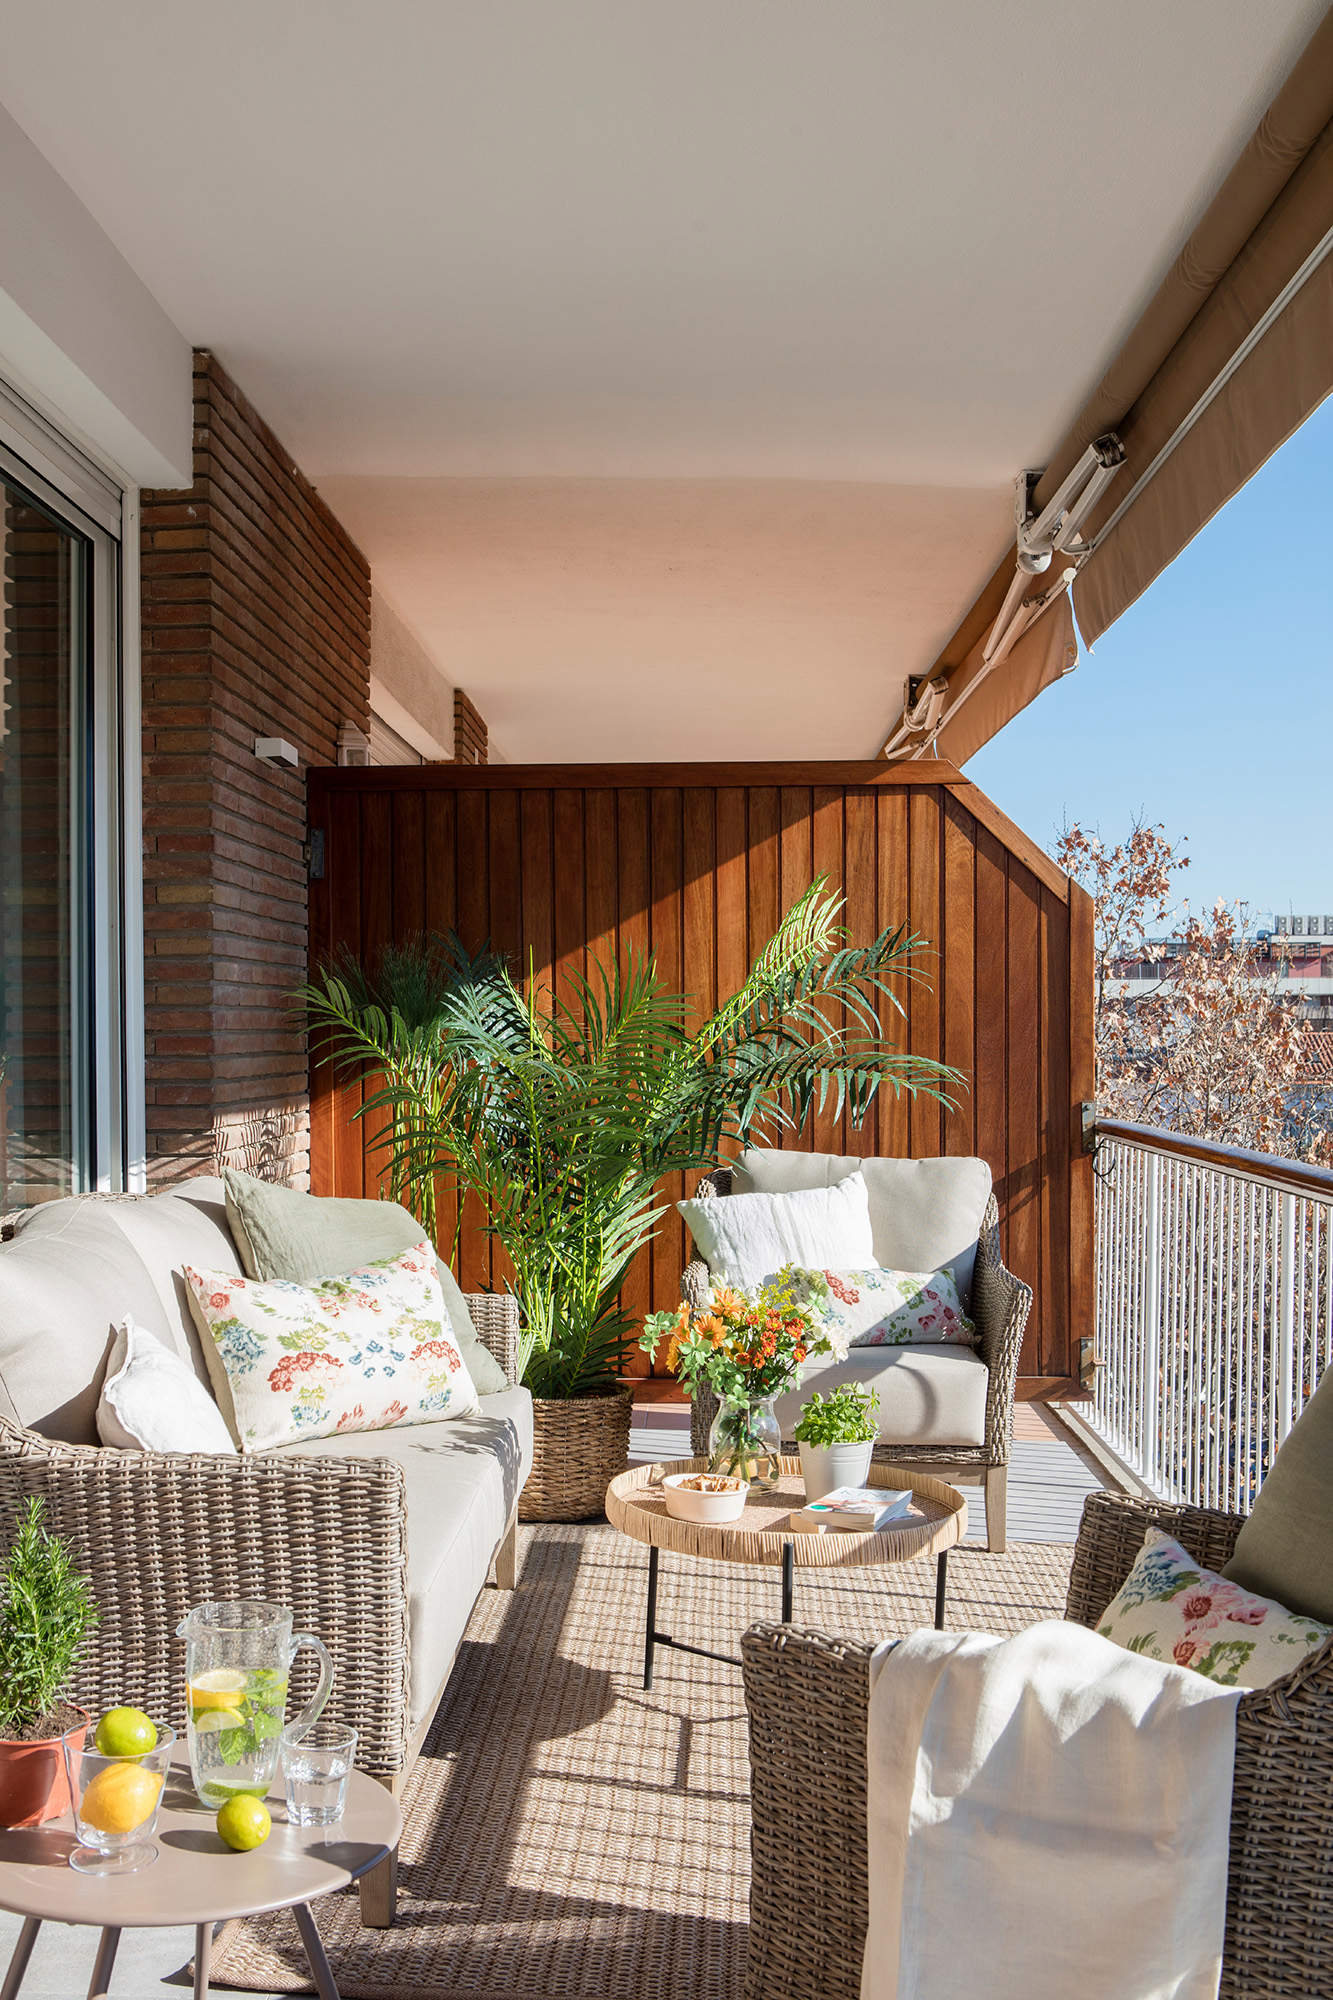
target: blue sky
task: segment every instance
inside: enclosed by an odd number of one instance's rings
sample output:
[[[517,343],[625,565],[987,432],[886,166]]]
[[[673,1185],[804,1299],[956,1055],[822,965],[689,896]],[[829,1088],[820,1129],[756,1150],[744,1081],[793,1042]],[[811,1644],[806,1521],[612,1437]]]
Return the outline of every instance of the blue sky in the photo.
[[[1330,397],[1100,640],[1074,673],[1044,693],[968,763],[967,773],[1037,842],[1050,849],[1066,817],[1119,839],[1137,811],[1187,839],[1191,865],[1179,881],[1196,909],[1221,898],[1246,900],[1254,912],[1333,912],[1333,475],[1333,403]]]

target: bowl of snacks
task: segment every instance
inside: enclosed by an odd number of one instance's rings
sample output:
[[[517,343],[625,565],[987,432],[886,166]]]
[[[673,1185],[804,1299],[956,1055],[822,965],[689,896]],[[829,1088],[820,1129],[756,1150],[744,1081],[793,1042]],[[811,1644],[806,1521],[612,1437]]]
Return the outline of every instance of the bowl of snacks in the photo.
[[[678,1519],[701,1524],[714,1524],[735,1520],[742,1514],[749,1488],[748,1482],[736,1476],[704,1471],[670,1474],[663,1477],[662,1484],[668,1514]]]

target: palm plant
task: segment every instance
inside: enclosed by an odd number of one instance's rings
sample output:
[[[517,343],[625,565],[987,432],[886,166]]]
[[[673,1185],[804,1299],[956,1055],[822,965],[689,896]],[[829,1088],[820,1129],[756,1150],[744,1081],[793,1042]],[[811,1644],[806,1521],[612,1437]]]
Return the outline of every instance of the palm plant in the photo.
[[[812,1108],[844,1110],[858,1126],[881,1087],[951,1104],[959,1073],[897,1049],[886,1039],[881,1014],[904,1012],[895,982],[923,980],[924,941],[900,927],[855,947],[840,921],[844,902],[819,879],[788,911],[737,993],[702,1023],[691,1026],[689,997],[666,988],[653,958],[631,951],[549,989],[530,976],[526,995],[493,953],[469,956],[455,939],[425,939],[380,959],[369,978],[344,961],[328,965],[300,995],[316,1043],[344,1073],[378,1072],[382,1080],[358,1115],[388,1114],[381,1139],[393,1188],[405,1194],[423,1220],[438,1176],[481,1198],[490,1233],[508,1255],[524,1320],[523,1378],[536,1395],[561,1399],[612,1388],[634,1331],[617,1297],[628,1267],[654,1235],[668,1204],[659,1193],[664,1177],[713,1165],[723,1150],[803,1125]]]

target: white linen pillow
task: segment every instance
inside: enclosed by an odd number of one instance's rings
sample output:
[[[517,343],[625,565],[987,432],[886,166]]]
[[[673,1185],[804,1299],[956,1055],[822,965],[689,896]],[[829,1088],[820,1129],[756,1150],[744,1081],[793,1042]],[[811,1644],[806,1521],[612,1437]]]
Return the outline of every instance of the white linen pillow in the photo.
[[[104,1446],[175,1454],[220,1453],[235,1455],[235,1445],[221,1411],[187,1363],[129,1316],[117,1328],[96,1413],[97,1433]]]
[[[433,1247],[425,1239],[411,1249],[305,1286],[289,1280],[259,1280],[183,1267],[220,1404],[229,1413],[241,1450],[248,1453],[319,1437],[425,1423],[478,1413],[480,1400],[447,1318]]]
[[[763,1283],[785,1267],[851,1269],[875,1264],[866,1182],[858,1170],[835,1185],[774,1194],[753,1193],[683,1201],[677,1205],[714,1280],[748,1288]]]

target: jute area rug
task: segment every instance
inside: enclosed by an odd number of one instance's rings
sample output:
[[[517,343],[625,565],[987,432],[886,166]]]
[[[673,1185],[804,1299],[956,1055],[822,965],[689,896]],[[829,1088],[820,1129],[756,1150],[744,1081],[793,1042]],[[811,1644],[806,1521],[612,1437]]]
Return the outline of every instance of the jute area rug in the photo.
[[[424,1753],[405,1788],[399,1920],[389,1932],[362,1929],[355,1892],[322,1901],[315,1911],[344,2000],[643,2000],[672,1991],[700,2000],[736,2000],[741,1990],[748,1889],[748,1780],[744,1707],[739,1670],[658,1648],[653,1693],[641,1689],[647,1551],[603,1526],[525,1529],[518,1590],[483,1592]],[[1063,1610],[1071,1548],[1027,1543],[999,1557],[967,1546],[951,1552],[948,1624],[1007,1633]],[[880,1572],[797,1572],[795,1614],[800,1623],[873,1640],[931,1623],[935,1564],[925,1560]],[[662,1556],[658,1627],[700,1644],[730,1649],[748,1623],[780,1615],[778,1573]],[[231,1931],[213,1978],[258,1992],[310,1992],[294,1927],[286,1914],[247,1922]]]

